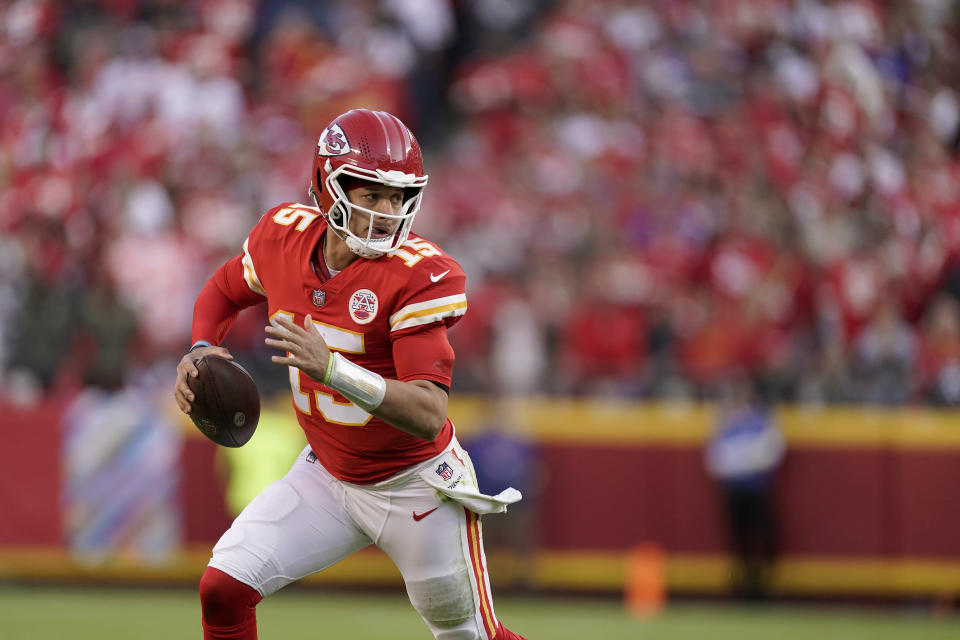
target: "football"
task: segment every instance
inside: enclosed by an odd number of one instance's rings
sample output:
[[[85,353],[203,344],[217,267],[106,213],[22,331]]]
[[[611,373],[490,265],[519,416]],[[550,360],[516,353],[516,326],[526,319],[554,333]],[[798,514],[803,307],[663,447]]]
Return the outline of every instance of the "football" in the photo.
[[[200,431],[213,442],[226,447],[240,447],[247,443],[253,435],[259,419],[260,409],[260,398],[255,382],[246,370],[236,362],[212,355],[204,355],[193,362],[198,370],[198,377],[187,376],[187,383],[195,397],[189,416]]]

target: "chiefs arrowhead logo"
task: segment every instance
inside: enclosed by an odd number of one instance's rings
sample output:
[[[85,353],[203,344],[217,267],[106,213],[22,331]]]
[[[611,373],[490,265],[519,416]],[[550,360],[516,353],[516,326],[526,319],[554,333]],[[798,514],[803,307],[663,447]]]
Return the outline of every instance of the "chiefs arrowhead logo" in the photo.
[[[351,148],[348,140],[342,128],[338,124],[333,123],[324,130],[318,141],[318,151],[320,155],[330,157],[344,155],[350,152]]]

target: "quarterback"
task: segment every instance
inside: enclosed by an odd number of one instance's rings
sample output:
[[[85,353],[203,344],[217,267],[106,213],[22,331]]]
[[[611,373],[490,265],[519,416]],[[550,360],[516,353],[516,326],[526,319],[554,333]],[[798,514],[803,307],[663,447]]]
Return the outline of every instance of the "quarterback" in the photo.
[[[267,212],[249,234],[240,253],[217,269],[199,294],[194,310],[192,350],[179,361],[174,395],[181,410],[189,412],[193,395],[185,381],[198,373],[193,361],[206,353],[231,358],[221,343],[240,309],[266,300],[269,314],[265,343],[278,350],[272,361],[287,368],[294,411],[309,443],[285,477],[269,486],[244,509],[216,544],[200,585],[204,639],[245,640],[257,638],[255,607],[262,598],[302,577],[324,569],[372,543],[382,548],[400,569],[410,601],[436,639],[448,640],[523,640],[502,625],[494,612],[481,537],[480,514],[500,512],[521,497],[513,488],[492,497],[479,492],[468,453],[461,448],[446,413],[454,356],[446,331],[466,313],[465,276],[460,266],[437,245],[411,232],[427,180],[418,143],[408,127],[389,113],[357,109],[338,116],[319,136],[309,191],[316,206],[285,202]]]

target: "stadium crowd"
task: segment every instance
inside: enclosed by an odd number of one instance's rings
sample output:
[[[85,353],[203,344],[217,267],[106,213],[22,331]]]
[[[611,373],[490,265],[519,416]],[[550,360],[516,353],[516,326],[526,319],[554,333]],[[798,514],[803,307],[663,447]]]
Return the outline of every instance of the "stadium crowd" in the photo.
[[[424,145],[430,182],[415,230],[437,242],[468,271],[470,311],[453,333],[458,390],[708,399],[732,372],[759,378],[772,401],[960,404],[960,97],[955,91],[960,13],[949,0],[612,0],[346,0],[327,3],[237,0],[121,0],[85,1],[0,0],[0,375],[7,393],[22,396],[82,385],[115,387],[159,361],[170,371],[188,344],[193,299],[214,265],[236,252],[261,213],[283,200],[306,202],[311,153],[321,125],[352,106],[385,109],[408,121]],[[229,344],[245,363],[261,358],[263,314],[247,313],[238,321]],[[265,387],[286,385],[286,375],[257,376]]]

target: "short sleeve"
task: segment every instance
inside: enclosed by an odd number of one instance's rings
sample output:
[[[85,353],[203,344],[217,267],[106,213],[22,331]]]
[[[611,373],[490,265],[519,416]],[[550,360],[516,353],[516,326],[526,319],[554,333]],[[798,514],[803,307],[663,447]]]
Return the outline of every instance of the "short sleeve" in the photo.
[[[402,295],[399,302],[389,317],[391,339],[408,333],[415,332],[434,324],[441,323],[446,327],[450,327],[462,318],[467,310],[467,300],[465,290],[465,276],[459,265],[451,259],[440,262],[434,269],[415,272],[408,283],[407,292]]]
[[[454,361],[454,352],[447,338],[446,325],[439,323],[435,323],[422,330],[403,334],[393,341],[393,354],[398,380],[407,381],[419,379],[433,381],[450,388]]]

